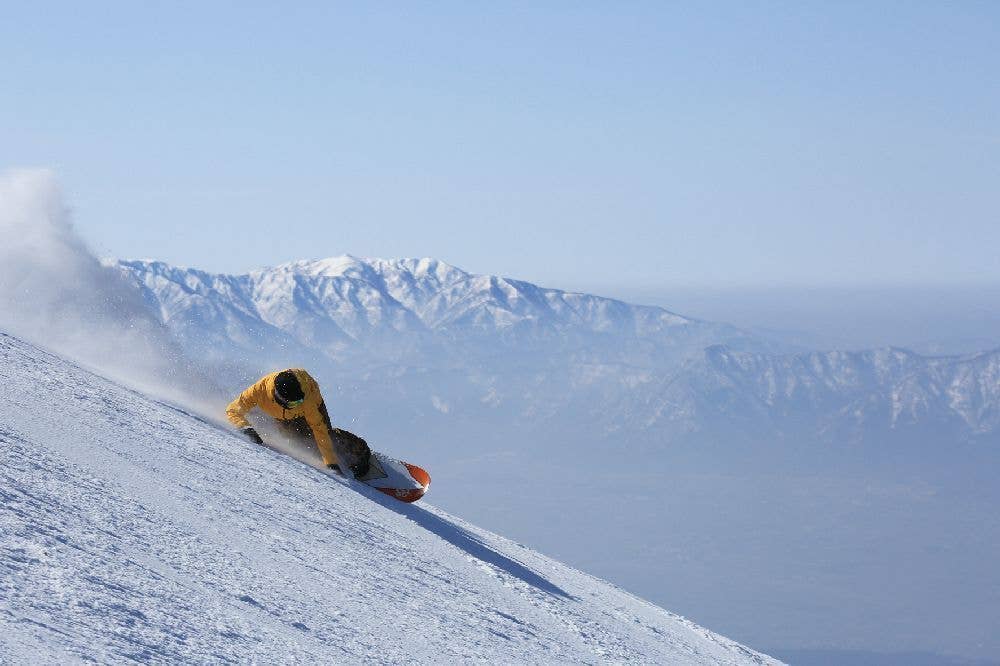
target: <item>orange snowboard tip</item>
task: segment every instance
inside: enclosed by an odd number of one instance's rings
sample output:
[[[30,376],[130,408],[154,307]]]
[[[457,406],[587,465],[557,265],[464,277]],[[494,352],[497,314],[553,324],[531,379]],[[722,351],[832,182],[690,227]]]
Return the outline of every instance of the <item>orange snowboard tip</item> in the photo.
[[[404,502],[409,503],[415,502],[425,494],[429,486],[431,480],[429,474],[424,470],[418,466],[407,463],[403,463],[414,480],[421,485],[419,488],[409,488],[405,489],[397,488],[377,488],[382,492]]]
[[[431,483],[430,475],[423,469],[415,465],[404,463],[411,475],[423,488],[425,492]]]

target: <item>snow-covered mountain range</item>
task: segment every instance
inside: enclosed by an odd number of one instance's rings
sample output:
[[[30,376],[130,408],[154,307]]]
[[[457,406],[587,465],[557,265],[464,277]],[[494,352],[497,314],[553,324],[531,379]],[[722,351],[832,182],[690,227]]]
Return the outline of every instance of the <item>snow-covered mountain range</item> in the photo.
[[[301,345],[337,361],[368,357],[378,361],[406,358],[416,350],[434,351],[444,342],[466,349],[475,341],[491,348],[514,346],[539,349],[603,343],[617,347],[624,339],[658,353],[682,354],[716,341],[737,348],[758,349],[761,342],[730,326],[692,320],[655,307],[641,307],[591,295],[542,288],[526,282],[494,276],[474,275],[435,259],[380,260],[344,256],[316,261],[299,261],[238,276],[211,274],[196,270],[176,268],[160,262],[119,262],[120,269],[144,290],[147,300],[188,346],[201,345],[206,354],[245,353],[274,347],[292,348]]]
[[[926,357],[898,348],[848,352],[842,351],[815,352],[778,356],[738,352],[721,346],[706,350],[707,382],[716,396],[725,391],[727,399],[714,403],[713,414],[761,411],[761,421],[784,423],[811,415],[822,417],[815,423],[818,433],[841,442],[891,437],[893,432],[912,437],[917,431],[932,431],[951,440],[995,436],[1000,432],[1000,350],[956,357]]]
[[[162,662],[259,663],[537,663],[774,664],[778,662],[598,580],[426,504],[406,505],[267,449],[251,445],[235,434],[150,397],[144,396],[12,337],[0,336],[0,663]]]
[[[149,306],[194,356],[229,366],[234,386],[262,369],[291,364],[320,367],[343,383],[339,402],[358,419],[392,410],[407,431],[445,414],[450,428],[463,421],[479,426],[517,421],[519,429],[581,437],[621,434],[657,443],[704,436],[772,440],[776,437],[865,442],[896,434],[911,436],[914,429],[953,441],[995,436],[1000,426],[1000,350],[966,357],[927,358],[899,349],[823,352],[793,349],[724,324],[694,320],[660,308],[631,305],[607,298],[543,288],[523,281],[472,274],[433,259],[380,260],[344,256],[316,261],[299,261],[234,277],[178,268],[160,262],[122,261],[117,269],[141,289]]]

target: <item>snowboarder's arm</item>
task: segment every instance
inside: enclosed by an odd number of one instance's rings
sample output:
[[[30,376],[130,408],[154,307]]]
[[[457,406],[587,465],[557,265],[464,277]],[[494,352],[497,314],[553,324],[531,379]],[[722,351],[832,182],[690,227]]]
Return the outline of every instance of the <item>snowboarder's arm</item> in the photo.
[[[306,419],[312,431],[325,465],[337,464],[339,461],[333,449],[330,433],[332,426],[324,403],[320,401],[317,407],[306,411]]]
[[[227,407],[226,412],[228,420],[237,428],[241,430],[250,426],[245,416],[248,412],[261,403],[262,397],[266,391],[265,386],[266,376],[246,389],[231,403]]]

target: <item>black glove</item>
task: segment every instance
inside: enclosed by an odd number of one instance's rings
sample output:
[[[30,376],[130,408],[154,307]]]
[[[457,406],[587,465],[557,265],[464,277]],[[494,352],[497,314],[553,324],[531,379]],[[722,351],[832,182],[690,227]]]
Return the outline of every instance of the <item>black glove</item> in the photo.
[[[241,432],[249,439],[253,442],[259,445],[265,444],[260,436],[253,427],[246,427],[241,429]]]
[[[350,466],[356,480],[359,479],[367,474],[370,468],[369,457],[366,457],[354,465]]]
[[[337,472],[338,474],[342,474],[339,464],[333,463],[331,463],[326,465],[327,468]]]

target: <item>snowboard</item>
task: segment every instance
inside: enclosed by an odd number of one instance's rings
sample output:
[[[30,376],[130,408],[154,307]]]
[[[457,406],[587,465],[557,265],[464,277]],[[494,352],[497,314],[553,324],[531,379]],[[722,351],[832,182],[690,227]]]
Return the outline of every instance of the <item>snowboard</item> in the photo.
[[[430,483],[430,475],[420,467],[390,457],[379,452],[373,451],[363,439],[354,434],[339,428],[332,428],[331,433],[332,446],[343,469],[352,469],[366,454],[370,465],[364,475],[354,479],[408,504],[420,499],[426,492]]]
[[[412,464],[397,460],[379,452],[372,451],[369,461],[370,465],[366,474],[355,480],[378,490],[403,502],[410,503],[417,501],[425,494],[429,487],[431,479],[428,473],[424,469]]]

